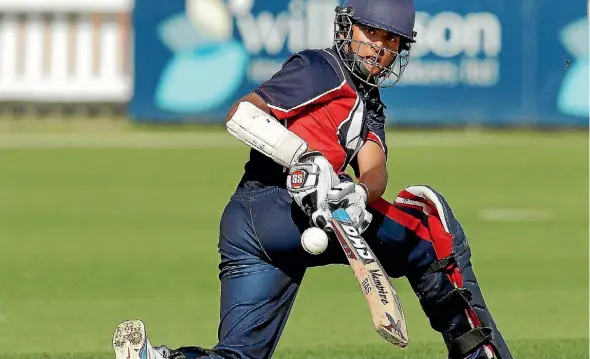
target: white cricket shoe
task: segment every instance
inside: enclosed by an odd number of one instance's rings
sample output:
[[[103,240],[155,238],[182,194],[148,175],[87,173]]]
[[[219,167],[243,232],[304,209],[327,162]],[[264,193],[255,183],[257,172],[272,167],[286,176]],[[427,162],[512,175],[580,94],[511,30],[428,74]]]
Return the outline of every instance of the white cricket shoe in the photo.
[[[116,359],[165,359],[152,345],[147,337],[144,323],[140,320],[129,320],[121,323],[115,329],[112,342],[116,357]]]

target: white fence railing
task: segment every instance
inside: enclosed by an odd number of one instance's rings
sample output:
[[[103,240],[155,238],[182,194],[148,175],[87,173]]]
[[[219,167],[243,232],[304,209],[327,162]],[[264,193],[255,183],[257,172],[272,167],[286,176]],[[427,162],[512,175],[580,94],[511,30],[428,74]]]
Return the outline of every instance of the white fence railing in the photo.
[[[128,0],[74,0],[1,0],[0,5],[0,101],[63,102],[124,102],[129,100],[132,92],[132,56],[133,50],[131,17],[132,3]]]

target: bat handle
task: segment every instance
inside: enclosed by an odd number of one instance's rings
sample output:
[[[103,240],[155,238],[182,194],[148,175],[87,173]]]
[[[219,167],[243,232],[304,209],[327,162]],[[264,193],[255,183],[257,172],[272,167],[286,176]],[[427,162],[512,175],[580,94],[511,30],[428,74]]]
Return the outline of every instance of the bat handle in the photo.
[[[319,215],[316,219],[316,226],[324,231],[328,236],[329,241],[332,242],[334,238],[334,229],[330,221],[326,220],[325,216]]]
[[[332,228],[329,222],[324,215],[318,215],[315,219],[316,226],[321,229],[325,231],[330,230],[332,230]]]

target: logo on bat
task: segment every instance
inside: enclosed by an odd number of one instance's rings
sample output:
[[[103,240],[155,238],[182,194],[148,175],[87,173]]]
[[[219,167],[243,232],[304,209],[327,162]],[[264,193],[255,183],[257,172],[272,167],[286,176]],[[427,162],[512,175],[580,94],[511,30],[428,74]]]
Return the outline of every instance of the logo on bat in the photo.
[[[374,284],[377,289],[377,293],[378,293],[382,303],[385,305],[389,303],[388,299],[387,298],[387,291],[381,280],[384,276],[379,270],[375,269],[374,269],[369,270],[369,271]]]
[[[341,223],[342,227],[349,238],[352,245],[359,257],[363,259],[368,263],[374,261],[373,255],[371,253],[361,237],[360,236],[357,229],[352,226],[348,225],[344,223]]]
[[[370,284],[369,279],[370,278],[366,277],[361,284],[361,286],[365,295],[367,295],[371,292],[371,288]]]
[[[407,341],[407,339],[404,335],[402,329],[402,325],[401,320],[399,320],[395,321],[389,313],[385,313],[386,316],[390,324],[382,327],[388,331],[394,333],[400,338],[405,341]]]

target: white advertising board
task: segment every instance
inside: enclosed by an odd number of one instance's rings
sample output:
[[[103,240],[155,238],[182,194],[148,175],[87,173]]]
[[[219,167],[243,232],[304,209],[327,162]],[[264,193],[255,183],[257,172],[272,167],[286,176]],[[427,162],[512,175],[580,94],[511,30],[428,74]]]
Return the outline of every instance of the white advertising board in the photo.
[[[131,97],[133,53],[131,16],[132,4],[130,0],[99,0],[95,1],[49,0],[1,0],[0,8],[0,101],[68,102],[127,102]]]

